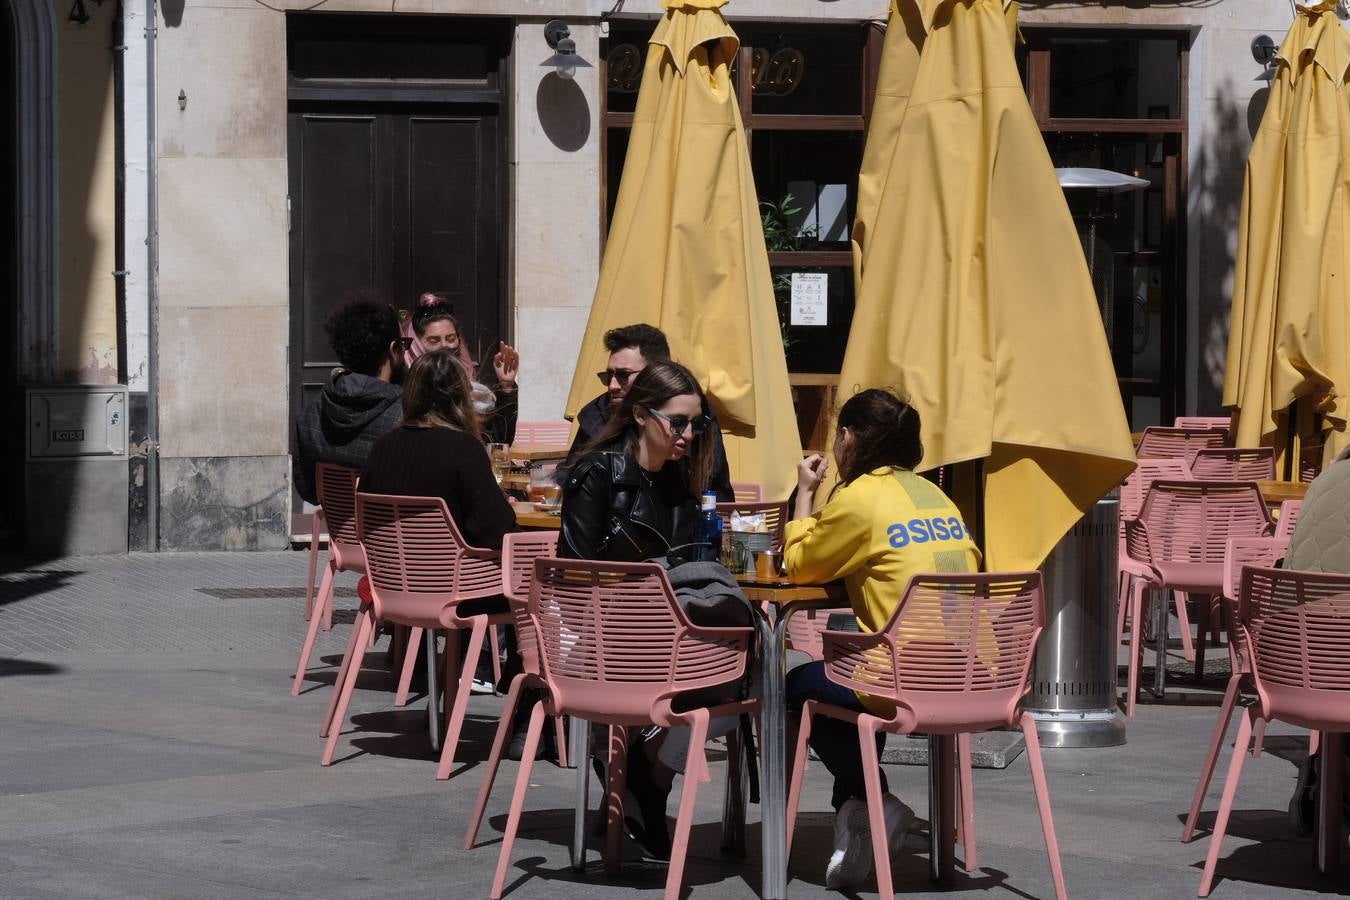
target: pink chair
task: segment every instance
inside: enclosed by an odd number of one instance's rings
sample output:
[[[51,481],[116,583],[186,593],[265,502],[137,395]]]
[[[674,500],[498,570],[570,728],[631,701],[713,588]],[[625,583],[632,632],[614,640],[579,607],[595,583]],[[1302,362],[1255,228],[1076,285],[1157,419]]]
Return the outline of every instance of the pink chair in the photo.
[[[365,550],[372,597],[371,602],[362,606],[357,628],[346,652],[321,735],[328,738],[321,765],[330,766],[367,646],[368,638],[381,621],[427,630],[447,629],[444,700],[448,725],[436,778],[447,779],[453,766],[475,666],[489,627],[510,622],[509,614],[460,616],[459,606],[466,601],[500,596],[502,584],[499,551],[469,547],[452,518],[443,498],[383,495],[359,493],[356,502],[357,533]],[[458,649],[460,631],[471,631],[461,673]]]
[[[1276,524],[1275,537],[1282,537],[1287,541],[1291,538],[1296,527],[1303,503],[1303,500],[1288,500],[1281,503],[1279,509],[1279,514]]]
[[[752,628],[702,628],[691,623],[677,601],[664,569],[654,564],[537,559],[526,610],[537,635],[548,699],[533,709],[491,893],[492,900],[500,900],[545,715],[571,715],[590,722],[610,725],[616,739],[609,742],[608,828],[605,860],[607,873],[617,872],[627,727],[649,725],[691,727],[689,752],[665,889],[665,900],[677,900],[680,891],[699,778],[691,774],[705,770],[704,746],[710,718],[756,711],[758,701],[733,701],[676,713],[671,703],[686,692],[720,687],[741,680],[746,669]]]
[[[969,734],[958,735],[957,757],[959,769],[958,794],[957,798],[959,813],[956,822],[956,842],[964,846],[964,864],[967,871],[974,871],[978,864],[977,851],[974,830],[972,760]],[[852,607],[801,611],[787,621],[787,647],[809,654],[813,660],[823,660],[823,636],[832,615],[855,616]]]
[[[1243,569],[1239,598],[1239,628],[1246,628],[1257,702],[1246,708],[1241,718],[1198,894],[1201,898],[1209,895],[1240,776],[1257,722],[1279,720],[1315,731],[1350,732],[1350,667],[1345,666],[1350,650],[1350,576],[1253,567]]]
[[[776,550],[781,550],[784,540],[785,526],[789,516],[786,502],[761,501],[755,502],[737,502],[728,503],[717,503],[717,511],[723,517],[725,533],[729,533],[731,529],[731,517],[734,512],[743,515],[763,514],[766,527],[771,536],[771,545]]]
[[[523,444],[562,445],[567,445],[570,441],[572,425],[569,421],[536,420],[532,421],[517,421],[515,436],[515,441]]]
[[[1228,623],[1230,667],[1231,673],[1208,748],[1202,771],[1183,830],[1182,841],[1187,843],[1191,839],[1202,802],[1211,780],[1223,739],[1240,691],[1244,687],[1250,687],[1251,661],[1243,630],[1234,626],[1237,621],[1237,593],[1242,569],[1246,566],[1272,567],[1286,554],[1289,539],[1277,537],[1232,538],[1228,541],[1224,567],[1223,603],[1225,618]]]
[[[309,617],[309,624],[296,667],[291,694],[298,695],[302,686],[321,620],[331,628],[335,575],[340,571],[366,573],[365,556],[357,536],[355,518],[355,501],[359,472],[344,466],[321,463],[316,466],[316,487],[321,510],[329,532],[329,551],[327,565]],[[316,518],[315,531],[317,535],[319,526]],[[311,566],[315,557],[312,549]]]
[[[1181,429],[1222,429],[1226,431],[1231,428],[1232,421],[1231,416],[1179,416],[1174,419],[1173,427]]]
[[[1222,429],[1167,428],[1156,426],[1146,428],[1136,449],[1136,458],[1184,458],[1189,466],[1199,449],[1226,447],[1228,443],[1227,431]]]
[[[1143,594],[1148,589],[1191,592],[1205,596],[1196,606],[1197,630],[1194,659],[1197,678],[1203,674],[1205,643],[1213,604],[1222,591],[1227,543],[1230,538],[1271,536],[1274,529],[1257,485],[1253,482],[1159,480],[1152,483],[1138,518],[1127,522],[1127,552],[1133,560],[1148,564],[1149,574],[1135,578],[1130,597],[1130,621],[1141,622]],[[1141,627],[1131,630],[1127,715],[1134,715],[1141,655]],[[1165,665],[1165,659],[1158,658],[1157,665]]]
[[[1209,448],[1197,450],[1191,464],[1193,478],[1201,480],[1271,480],[1275,478],[1274,448],[1262,447],[1258,448]]]
[[[1183,480],[1192,478],[1190,467],[1180,458],[1139,459],[1134,471],[1121,486],[1119,499],[1118,552],[1118,584],[1116,638],[1117,646],[1122,642],[1129,604],[1130,591],[1133,578],[1148,576],[1151,571],[1146,562],[1135,560],[1128,555],[1125,539],[1126,523],[1138,517],[1148,489],[1155,480]],[[1191,641],[1185,594],[1178,592],[1173,595],[1187,659],[1193,659],[1194,652]],[[1131,629],[1139,624],[1132,620]]]
[[[465,838],[464,849],[472,849],[499,768],[521,693],[526,688],[546,689],[541,667],[538,639],[527,612],[529,585],[534,573],[534,560],[555,555],[559,533],[554,531],[512,533],[505,536],[502,551],[503,592],[508,599],[517,630],[517,643],[523,669],[511,681],[476,804]],[[567,767],[564,720],[559,716],[555,720],[559,767]]]
[[[878,732],[962,735],[1015,725],[1023,731],[1056,894],[1062,900],[1066,894],[1035,721],[1019,704],[1030,687],[1030,672],[1035,646],[1044,624],[1044,599],[1039,572],[959,575],[915,575],[885,630],[875,634],[826,631],[823,636],[827,676],[835,683],[895,706],[889,719],[807,700],[802,713],[787,809],[789,853],[794,831],[812,719],[816,713],[856,723],[863,758],[878,891],[883,900],[894,898],[881,794],[875,738]]]
[[[735,501],[739,503],[746,502],[759,502],[764,500],[764,486],[758,483],[740,482],[732,482],[731,485]]]

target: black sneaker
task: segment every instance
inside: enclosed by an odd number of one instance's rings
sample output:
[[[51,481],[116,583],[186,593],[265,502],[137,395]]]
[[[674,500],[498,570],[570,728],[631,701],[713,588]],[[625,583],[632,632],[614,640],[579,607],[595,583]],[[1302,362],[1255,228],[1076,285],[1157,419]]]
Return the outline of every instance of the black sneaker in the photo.
[[[657,786],[652,777],[651,764],[640,743],[629,752],[627,785],[641,818],[632,815],[630,806],[625,802],[625,823],[631,836],[642,848],[647,855],[658,860],[670,860],[671,844],[666,817],[669,791]]]
[[[1295,791],[1289,802],[1288,813],[1291,826],[1297,836],[1306,837],[1313,834],[1316,810],[1315,796],[1317,783],[1316,756],[1310,755],[1300,764]]]

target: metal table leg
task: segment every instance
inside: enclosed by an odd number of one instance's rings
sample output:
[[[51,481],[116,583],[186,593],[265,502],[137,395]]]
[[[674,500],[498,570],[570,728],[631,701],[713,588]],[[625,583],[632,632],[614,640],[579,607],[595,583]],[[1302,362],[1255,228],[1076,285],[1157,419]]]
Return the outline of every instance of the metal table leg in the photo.
[[[1153,590],[1149,592],[1155,618],[1155,671],[1153,695],[1160,700],[1165,697],[1167,654],[1166,646],[1168,634],[1167,591]]]
[[[590,770],[590,748],[591,726],[589,722],[572,717],[568,752],[576,770],[576,791],[574,817],[574,829],[570,848],[572,869],[579,873],[584,871],[586,863],[585,857],[586,817],[588,802],[588,782]]]
[[[1334,732],[1321,732],[1319,744],[1321,763],[1318,781],[1319,798],[1316,826],[1316,861],[1319,872],[1327,878],[1338,878],[1341,870],[1341,858],[1344,841],[1342,837],[1342,811],[1344,754],[1345,734]]]
[[[954,872],[955,814],[955,735],[929,735],[928,740],[930,842],[930,879],[935,882],[949,882]]]
[[[788,621],[799,610],[828,608],[832,601],[800,601],[780,605],[775,622],[771,624],[761,611],[757,621],[762,657],[762,708],[763,734],[761,738],[762,765],[761,769],[762,899],[767,900],[785,900],[787,877],[786,826],[786,707],[785,702],[786,656],[785,640]]]
[[[428,722],[430,744],[433,751],[441,751],[441,742],[440,704],[438,694],[438,668],[436,648],[436,631],[428,628],[425,633],[424,648],[426,659]]]

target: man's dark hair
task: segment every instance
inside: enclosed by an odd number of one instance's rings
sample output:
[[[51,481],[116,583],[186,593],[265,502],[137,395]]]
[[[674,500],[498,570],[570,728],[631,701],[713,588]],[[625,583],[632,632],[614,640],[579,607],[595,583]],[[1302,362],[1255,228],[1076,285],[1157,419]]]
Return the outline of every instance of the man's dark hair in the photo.
[[[360,374],[376,376],[392,342],[401,337],[398,316],[389,305],[369,299],[355,299],[346,303],[331,314],[325,324],[331,346],[342,366]]]
[[[609,330],[604,337],[604,344],[607,350],[611,354],[630,347],[636,348],[648,362],[664,361],[670,359],[670,348],[666,337],[660,329],[645,323],[639,323]]]

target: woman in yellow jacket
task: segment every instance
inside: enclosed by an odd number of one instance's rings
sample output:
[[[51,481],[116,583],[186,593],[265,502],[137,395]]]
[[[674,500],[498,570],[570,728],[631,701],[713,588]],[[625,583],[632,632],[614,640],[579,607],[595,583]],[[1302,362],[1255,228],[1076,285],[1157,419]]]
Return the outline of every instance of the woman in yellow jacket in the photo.
[[[956,506],[937,486],[911,471],[923,456],[919,412],[891,391],[870,388],[851,397],[840,410],[833,451],[839,470],[839,483],[819,514],[812,514],[817,492],[826,473],[826,459],[816,454],[801,461],[794,519],[786,527],[784,555],[789,579],[800,584],[843,580],[860,628],[871,633],[883,628],[898,605],[912,576],[917,573],[978,571],[979,554]],[[833,805],[836,810],[834,851],[826,868],[826,886],[832,889],[850,888],[866,879],[871,869],[872,854],[860,747],[853,724],[816,716],[809,743],[834,778]],[[812,662],[789,673],[786,698],[792,716],[799,718],[804,700],[814,699],[842,708],[869,711],[855,692],[827,680],[822,662]],[[895,854],[914,813],[888,791],[883,797],[888,843]],[[878,734],[878,758],[886,736]],[[882,791],[887,791],[885,772],[881,774]]]

